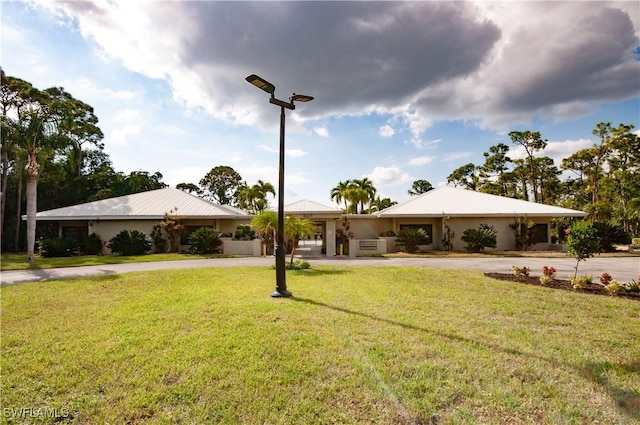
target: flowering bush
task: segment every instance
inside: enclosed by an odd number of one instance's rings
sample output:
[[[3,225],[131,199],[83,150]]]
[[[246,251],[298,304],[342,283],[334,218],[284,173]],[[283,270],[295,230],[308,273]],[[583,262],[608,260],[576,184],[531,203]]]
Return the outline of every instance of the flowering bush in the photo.
[[[574,276],[570,276],[570,280],[571,284],[574,289],[583,289],[587,287],[587,285],[591,284],[592,282],[592,276],[588,275],[582,275],[578,276],[572,275]]]
[[[513,266],[512,268],[514,275],[518,277],[521,276],[528,276],[530,271],[530,268],[526,267],[527,266],[521,268],[516,266]]]
[[[600,281],[602,285],[606,286],[612,281],[612,277],[611,275],[607,273],[603,273],[599,278]]]
[[[625,291],[625,287],[614,279],[610,279],[610,280],[607,285],[606,283],[605,289],[609,294],[613,295],[617,295]]]
[[[556,273],[556,269],[553,267],[544,266],[542,270],[543,274],[539,279],[541,284],[545,285],[549,283],[555,279]]]

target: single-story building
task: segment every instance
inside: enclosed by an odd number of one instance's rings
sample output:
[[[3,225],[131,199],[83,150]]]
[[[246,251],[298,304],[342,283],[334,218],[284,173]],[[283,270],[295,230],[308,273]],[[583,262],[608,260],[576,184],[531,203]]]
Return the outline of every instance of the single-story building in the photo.
[[[165,218],[166,214],[180,219],[184,226],[181,248],[188,249],[186,238],[189,233],[200,227],[213,227],[221,233],[233,235],[237,226],[241,224],[250,224],[251,216],[234,207],[218,205],[194,195],[175,188],[164,188],[49,210],[36,213],[36,221],[58,222],[59,236],[68,236],[81,239],[92,233],[99,235],[103,243],[102,253],[109,253],[107,242],[122,230],[136,230],[151,236],[154,225]]]
[[[430,243],[422,248],[426,250],[445,249],[443,240],[448,240],[454,250],[464,250],[465,243],[460,239],[465,230],[484,224],[492,225],[497,231],[497,250],[516,250],[515,236],[510,226],[517,222],[529,221],[533,223],[536,242],[532,249],[551,249],[550,223],[553,218],[586,217],[586,212],[449,187],[441,187],[412,198],[407,201],[370,215],[352,214],[344,215],[340,209],[304,199],[285,206],[285,214],[309,219],[316,224],[315,241],[322,255],[331,256],[348,251],[351,256],[395,252],[395,234],[407,227],[423,228],[430,237]],[[103,242],[103,253],[108,253],[107,242],[123,229],[140,231],[150,235],[155,224],[164,219],[166,214],[180,218],[185,228],[182,249],[186,249],[186,235],[201,226],[212,227],[225,234],[233,234],[238,225],[251,223],[252,216],[236,208],[218,205],[175,188],[166,188],[40,212],[36,216],[37,221],[57,222],[60,236],[86,237],[89,233],[97,233]],[[248,248],[232,247],[231,241],[225,238],[224,252],[258,255],[262,252],[258,241]]]

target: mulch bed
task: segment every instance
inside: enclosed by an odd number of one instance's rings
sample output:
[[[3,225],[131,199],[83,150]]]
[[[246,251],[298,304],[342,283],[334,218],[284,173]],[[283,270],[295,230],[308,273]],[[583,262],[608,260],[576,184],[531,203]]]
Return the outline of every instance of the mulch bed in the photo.
[[[595,283],[589,285],[584,289],[574,289],[568,280],[555,279],[546,285],[541,285],[538,277],[532,276],[515,276],[514,274],[502,273],[483,273],[488,277],[499,280],[503,280],[544,287],[562,290],[566,290],[581,293],[596,295],[614,296],[609,294],[602,285]],[[636,292],[627,292],[616,295],[616,296],[640,301],[640,293]]]

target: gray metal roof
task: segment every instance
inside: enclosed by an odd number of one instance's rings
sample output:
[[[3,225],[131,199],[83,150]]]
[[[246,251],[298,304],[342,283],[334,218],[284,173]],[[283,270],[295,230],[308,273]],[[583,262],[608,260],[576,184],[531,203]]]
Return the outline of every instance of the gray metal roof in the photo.
[[[587,213],[580,211],[532,202],[450,187],[441,187],[415,197],[405,202],[390,207],[377,213],[377,217],[513,217],[517,216],[538,217],[585,217]]]
[[[97,220],[148,219],[162,219],[166,213],[186,218],[248,218],[247,214],[233,207],[218,205],[196,196],[175,188],[165,188],[81,204],[39,212],[35,215],[37,220]]]
[[[304,199],[284,206],[285,213],[300,214],[330,214],[339,216],[342,214],[342,210],[334,207],[328,206],[309,200]]]

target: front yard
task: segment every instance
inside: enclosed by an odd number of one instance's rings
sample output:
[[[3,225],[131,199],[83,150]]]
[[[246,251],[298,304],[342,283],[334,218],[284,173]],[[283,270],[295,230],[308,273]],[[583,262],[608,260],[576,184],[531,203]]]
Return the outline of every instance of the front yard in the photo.
[[[489,279],[480,272],[398,267],[320,267],[288,274],[288,284],[296,296],[290,299],[270,299],[275,273],[267,267],[159,271],[17,285],[1,288],[2,420],[11,423],[223,423],[227,424],[354,423],[428,424],[433,423],[532,423],[541,424],[606,423],[629,424],[640,422],[640,302],[619,298],[593,296]]]

